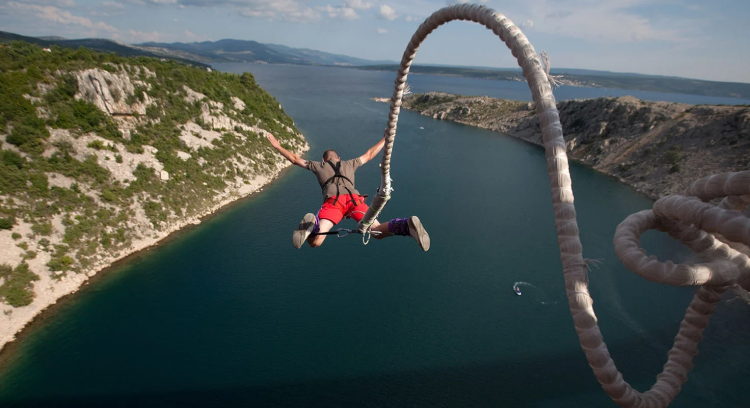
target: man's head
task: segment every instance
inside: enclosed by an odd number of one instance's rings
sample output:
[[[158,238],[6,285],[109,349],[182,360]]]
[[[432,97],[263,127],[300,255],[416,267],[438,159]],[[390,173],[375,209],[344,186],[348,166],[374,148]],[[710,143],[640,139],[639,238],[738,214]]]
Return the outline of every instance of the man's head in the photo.
[[[339,161],[339,157],[336,151],[331,149],[332,150],[326,150],[323,155],[323,161]]]

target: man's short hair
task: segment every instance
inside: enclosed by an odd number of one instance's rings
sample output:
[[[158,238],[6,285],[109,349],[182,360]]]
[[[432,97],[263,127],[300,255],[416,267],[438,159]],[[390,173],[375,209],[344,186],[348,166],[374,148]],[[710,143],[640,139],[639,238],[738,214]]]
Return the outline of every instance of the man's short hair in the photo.
[[[334,159],[339,159],[339,157],[336,151],[331,149],[332,150],[326,150],[323,155],[324,162],[325,161],[326,161]]]

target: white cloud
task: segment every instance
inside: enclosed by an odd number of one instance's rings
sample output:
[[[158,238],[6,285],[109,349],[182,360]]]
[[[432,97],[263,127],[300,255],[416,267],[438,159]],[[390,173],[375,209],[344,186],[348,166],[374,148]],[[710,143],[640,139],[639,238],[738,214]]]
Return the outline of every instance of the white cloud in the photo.
[[[529,19],[525,20],[527,21],[522,22],[519,26],[524,29],[529,29],[533,27],[534,25],[534,24],[533,20]]]
[[[233,13],[244,17],[257,18],[262,18],[274,21],[279,20],[293,22],[309,22],[321,20],[321,11],[327,11],[327,6],[310,7],[305,5],[309,1],[303,0],[119,0],[136,4],[165,5],[175,5],[182,9],[193,7],[211,8],[229,10]],[[332,7],[340,10],[335,13],[337,18],[352,19],[355,13],[352,7]]]
[[[405,21],[409,22],[414,21],[417,19],[411,16],[412,15],[408,15],[405,17]]]
[[[247,17],[259,17],[271,20],[281,20],[293,22],[305,22],[318,21],[321,17],[320,12],[310,7],[305,7],[295,0],[241,0],[231,1],[221,0],[214,2],[206,0],[191,0],[190,5],[210,7],[214,5],[219,6],[228,4],[233,7],[238,7],[237,10],[240,15]]]
[[[60,8],[73,8],[78,5],[72,0],[22,0],[27,5],[48,6],[52,6]],[[11,2],[13,1],[0,0],[0,5]]]
[[[132,43],[155,42],[162,42],[166,40],[165,34],[155,31],[150,32],[146,32],[136,31],[132,29],[128,31],[129,36],[128,41]]]
[[[475,1],[469,0],[447,0],[446,4],[447,3],[449,5],[460,4],[464,4],[472,2],[484,4],[488,3],[488,0],[479,0]]]
[[[6,6],[20,13],[31,14],[40,19],[53,23],[75,26],[79,26],[90,29],[91,36],[101,32],[118,33],[117,29],[102,22],[93,22],[89,19],[84,17],[76,16],[67,11],[60,10],[56,7],[17,3],[18,2],[9,2]]]
[[[382,28],[377,28],[376,32],[377,31],[380,34],[386,34],[388,31],[386,29]]]
[[[398,16],[395,10],[389,6],[384,4],[380,6],[379,16],[382,18],[388,20],[395,20]]]
[[[330,18],[335,18],[339,19],[348,20],[358,19],[359,17],[354,9],[349,7],[334,7],[330,5],[321,6],[316,9],[327,13]]]
[[[179,1],[175,0],[123,0],[126,2],[134,4],[143,5],[143,4],[162,5],[175,4]]]
[[[197,35],[186,29],[184,33],[185,37],[193,41],[205,41],[209,39],[208,37],[204,36]]]
[[[640,6],[649,6],[655,3],[666,3],[671,0],[569,0],[565,2],[560,2],[552,0],[527,0],[530,9],[535,31],[548,33],[597,42],[610,42],[615,43],[658,40],[662,41],[681,42],[686,37],[673,29],[658,26],[646,17],[638,14],[633,10]]]
[[[354,9],[361,10],[367,10],[373,7],[374,5],[373,3],[362,0],[347,0],[345,3],[347,7]]]
[[[106,1],[102,3],[102,7],[109,10],[121,10],[125,7],[120,3],[119,3],[112,1]]]

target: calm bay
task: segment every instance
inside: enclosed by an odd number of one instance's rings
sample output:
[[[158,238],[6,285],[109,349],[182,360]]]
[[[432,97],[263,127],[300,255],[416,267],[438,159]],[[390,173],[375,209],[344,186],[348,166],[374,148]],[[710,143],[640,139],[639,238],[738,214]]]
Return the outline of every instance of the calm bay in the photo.
[[[359,237],[329,238],[321,249],[293,249],[290,234],[304,213],[318,210],[321,194],[313,176],[300,168],[290,169],[262,192],[112,271],[62,304],[48,321],[37,324],[6,357],[0,377],[0,406],[280,406],[615,407],[596,381],[580,349],[565,298],[543,149],[499,134],[402,111],[392,160],[395,191],[380,220],[418,214],[431,234],[432,248],[424,254],[412,240],[398,237],[363,245]],[[573,162],[571,170],[585,257],[604,260],[590,275],[591,290],[606,343],[625,379],[640,390],[649,389],[661,369],[692,294],[692,288],[675,288],[648,282],[627,271],[615,256],[611,241],[616,226],[629,214],[652,207],[651,201],[615,180]],[[215,64],[220,71],[253,72],[259,84],[276,97],[312,145],[307,157],[317,160],[325,149],[335,148],[344,159],[359,156],[381,137],[389,106],[369,99],[391,94],[394,74],[339,68],[246,64]],[[740,302],[721,302],[706,331],[694,369],[673,407],[717,407],[745,405],[743,385],[750,376],[750,308]],[[413,92],[439,91],[530,101],[527,84],[421,75],[409,77]],[[738,99],[564,87],[556,91],[557,100],[627,94],[646,99],[693,103],[749,103]],[[663,234],[647,233],[643,245],[662,260],[696,260],[682,246]],[[380,182],[377,159],[357,171],[357,189],[371,196]],[[515,282],[521,282],[522,297],[511,291]]]

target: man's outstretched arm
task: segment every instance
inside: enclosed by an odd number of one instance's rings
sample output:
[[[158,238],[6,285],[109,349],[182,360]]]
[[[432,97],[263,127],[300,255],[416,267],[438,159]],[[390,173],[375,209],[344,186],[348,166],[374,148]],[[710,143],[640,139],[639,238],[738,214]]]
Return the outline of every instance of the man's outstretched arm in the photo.
[[[308,162],[297,155],[289,151],[282,147],[278,141],[270,132],[266,132],[266,136],[271,144],[275,149],[292,163],[303,168],[307,168]]]
[[[365,164],[367,162],[371,160],[381,151],[384,146],[385,142],[385,134],[382,139],[376,144],[372,147],[364,154],[360,158],[361,164]]]

